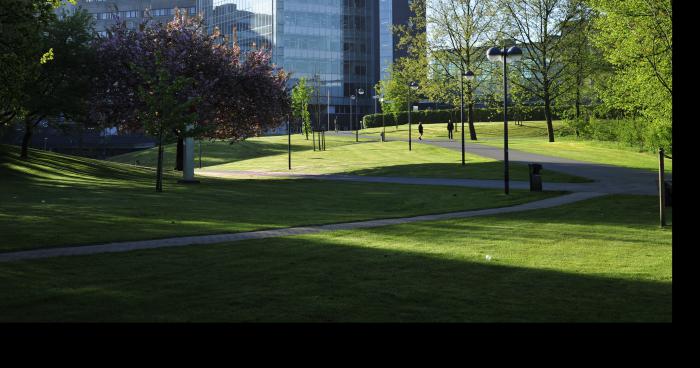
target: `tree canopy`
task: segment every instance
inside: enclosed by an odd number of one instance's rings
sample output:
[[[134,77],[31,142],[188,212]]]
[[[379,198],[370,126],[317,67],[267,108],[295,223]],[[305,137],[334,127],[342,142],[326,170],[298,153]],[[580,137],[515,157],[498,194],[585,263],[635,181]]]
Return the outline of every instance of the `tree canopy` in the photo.
[[[97,42],[97,50],[99,71],[92,100],[93,106],[93,118],[101,120],[105,124],[118,126],[125,130],[141,130],[144,123],[139,119],[138,112],[144,109],[143,100],[137,97],[138,88],[144,85],[143,73],[136,73],[137,68],[151,74],[156,74],[156,55],[161,55],[161,67],[174,77],[179,76],[190,78],[192,83],[183,85],[182,96],[197,97],[199,102],[193,107],[199,115],[194,128],[188,134],[214,138],[238,140],[259,134],[265,130],[277,126],[286,116],[290,108],[290,101],[286,85],[288,77],[286,73],[270,63],[270,54],[262,50],[253,51],[241,56],[240,49],[225,42],[218,33],[207,35],[200,16],[190,17],[184,12],[177,11],[173,20],[165,24],[146,20],[138,30],[128,29],[125,22],[117,23],[108,31],[108,35]]]
[[[306,138],[308,141],[308,136],[311,130],[311,121],[310,117],[309,104],[313,90],[312,86],[307,86],[306,79],[302,77],[295,86],[292,91],[291,99],[292,101],[292,109],[293,117],[301,121]]]
[[[648,121],[643,134],[646,145],[652,147],[664,147],[667,151],[672,152],[672,7],[671,0],[590,0],[591,4],[599,14],[595,21],[596,32],[593,37],[595,44],[603,51],[602,55],[613,67],[613,71],[603,80],[598,91],[605,104],[611,108],[623,110],[629,115],[642,117]]]

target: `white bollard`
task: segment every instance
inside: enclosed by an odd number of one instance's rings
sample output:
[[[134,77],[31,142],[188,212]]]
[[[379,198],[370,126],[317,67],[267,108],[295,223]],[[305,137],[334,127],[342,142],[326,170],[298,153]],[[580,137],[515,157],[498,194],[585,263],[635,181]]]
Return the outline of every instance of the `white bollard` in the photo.
[[[198,183],[200,182],[194,179],[194,156],[195,142],[193,137],[186,137],[184,140],[184,144],[183,173],[183,179],[178,182],[188,184],[191,183]],[[191,129],[192,125],[189,125],[187,130]]]

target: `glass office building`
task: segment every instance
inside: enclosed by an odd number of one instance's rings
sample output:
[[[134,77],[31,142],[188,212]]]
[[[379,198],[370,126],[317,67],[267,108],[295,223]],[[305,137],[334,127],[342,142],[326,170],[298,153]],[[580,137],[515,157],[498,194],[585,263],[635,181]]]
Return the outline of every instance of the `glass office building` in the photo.
[[[312,97],[312,118],[314,123],[320,115],[320,126],[333,129],[337,120],[338,129],[349,129],[353,126],[350,119],[351,105],[357,122],[358,116],[375,112],[374,87],[382,75],[380,71],[391,63],[396,55],[394,51],[395,40],[389,26],[401,21],[396,19],[397,12],[392,11],[397,2],[402,3],[408,8],[408,0],[198,0],[197,7],[204,16],[210,33],[217,27],[232,43],[236,41],[243,51],[263,48],[271,51],[274,63],[292,74],[291,84],[295,85],[299,78],[305,77],[311,85],[318,86],[319,94]],[[353,102],[350,95],[356,95],[359,88],[366,92]],[[320,114],[317,113],[316,106],[320,106]]]

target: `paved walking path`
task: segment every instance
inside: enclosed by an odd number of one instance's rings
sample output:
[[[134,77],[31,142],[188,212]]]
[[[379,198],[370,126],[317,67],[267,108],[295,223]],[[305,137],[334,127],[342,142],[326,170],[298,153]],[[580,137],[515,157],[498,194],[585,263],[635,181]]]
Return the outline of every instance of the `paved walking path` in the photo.
[[[580,184],[571,187],[573,191],[583,190],[588,191],[645,195],[658,195],[658,189],[657,184],[658,174],[649,171],[595,163],[585,162],[558,157],[535,154],[517,150],[509,149],[509,161],[523,163],[541,163],[544,170],[551,170],[594,180],[594,183]],[[502,161],[503,157],[503,147],[497,147],[465,141],[465,152]],[[461,139],[450,140],[412,139],[412,145],[429,144],[454,150],[461,151]],[[556,190],[557,184],[544,182],[542,188],[548,190]],[[364,138],[380,140],[377,136],[368,135],[360,136]],[[407,139],[401,139],[391,138],[390,141],[407,141]],[[667,181],[672,179],[670,174],[666,173]],[[348,132],[339,132],[338,135],[348,135]]]
[[[286,177],[303,179],[341,181],[387,183],[422,185],[455,186],[495,189],[503,189],[504,185],[503,180],[457,179],[400,177],[383,177],[352,175],[326,174],[312,174],[277,172],[246,171],[228,170],[199,170],[196,175],[219,177]],[[624,192],[623,188],[603,188],[593,183],[543,183],[543,190],[552,191],[586,192],[607,193],[611,194]],[[511,189],[529,190],[529,182],[511,180],[509,184]]]
[[[432,215],[426,215],[404,218],[384,219],[334,224],[315,226],[307,226],[238,233],[173,238],[143,241],[122,242],[87,246],[79,246],[7,253],[0,253],[0,263],[5,262],[66,256],[88,255],[104,253],[110,253],[149,249],[234,242],[246,240],[312,234],[331,231],[368,228],[424,221],[443,220],[492,215],[539,209],[549,208],[602,196],[605,193],[595,193],[587,192],[566,195],[509,207],[485,209]]]

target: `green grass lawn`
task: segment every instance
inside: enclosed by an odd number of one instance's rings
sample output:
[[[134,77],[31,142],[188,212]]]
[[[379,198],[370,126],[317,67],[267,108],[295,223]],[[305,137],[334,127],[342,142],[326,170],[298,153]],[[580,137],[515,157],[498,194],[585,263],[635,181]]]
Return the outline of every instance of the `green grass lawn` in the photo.
[[[503,164],[499,161],[471,154],[466,155],[467,166],[462,167],[461,162],[461,153],[456,151],[427,144],[415,143],[409,152],[406,142],[375,142],[337,146],[324,151],[301,151],[292,157],[292,173],[331,174],[342,174],[376,176],[388,176],[487,179],[501,179],[503,175]],[[203,170],[238,170],[288,172],[288,154],[279,154],[238,161],[206,168]],[[544,180],[552,182],[586,182],[586,179],[556,172],[550,170],[543,174]],[[512,163],[511,168],[511,180],[529,181],[528,169],[526,165]]]
[[[0,322],[96,321],[169,322],[539,322],[670,322],[672,318],[672,230],[658,228],[655,197],[613,196],[581,202],[557,208],[488,217],[406,224],[397,226],[221,244],[6,263],[0,269]]]
[[[121,241],[193,235],[237,232],[305,225],[346,222],[380,218],[390,218],[512,205],[553,196],[559,193],[532,193],[520,190],[507,197],[499,190],[486,190],[457,187],[338,182],[307,180],[232,180],[201,178],[201,185],[177,185],[178,175],[166,171],[163,194],[154,191],[155,174],[153,169],[31,150],[28,161],[20,160],[18,147],[0,145],[0,252]]]
[[[532,122],[528,121],[519,126],[509,122],[509,148],[522,151],[589,162],[649,170],[658,171],[658,156],[648,152],[640,152],[636,149],[614,142],[578,139],[574,136],[555,136],[555,142],[548,142],[546,122],[540,121]],[[477,143],[503,147],[503,123],[476,123],[475,128],[478,139]],[[447,133],[446,124],[424,124],[424,137],[430,139],[447,140]],[[408,132],[408,125],[399,125],[398,130],[393,126],[387,127],[386,131],[388,139],[406,139]],[[382,128],[363,129],[364,134],[378,135]],[[561,121],[553,121],[555,133],[565,124]],[[665,159],[665,171],[672,171],[672,160]],[[417,139],[417,124],[413,128],[413,137]],[[469,141],[468,127],[465,123],[466,132],[465,139]],[[461,140],[461,131],[455,134],[455,139]]]
[[[326,151],[314,151],[312,140],[306,141],[303,136],[297,134],[292,136],[292,171],[288,167],[287,136],[263,137],[232,144],[225,142],[212,142],[204,145],[202,164],[205,170],[233,170],[314,174],[341,174],[373,176],[488,179],[500,180],[503,176],[503,167],[500,161],[470,154],[466,155],[467,165],[462,168],[460,152],[417,142],[413,145],[413,150],[409,152],[406,144],[401,142],[374,142],[364,139],[359,143],[355,143],[355,137],[326,135]],[[155,167],[156,149],[142,151],[119,156],[109,159],[116,162],[134,163],[138,160],[140,165]],[[543,173],[543,180],[551,182],[588,182],[588,179],[551,171]],[[528,167],[522,164],[511,163],[511,180],[529,180]],[[175,145],[169,145],[165,152],[166,169],[174,167]]]
[[[278,135],[274,136],[256,137],[233,143],[226,141],[212,141],[206,140],[196,141],[195,150],[195,167],[199,167],[200,149],[201,145],[201,159],[202,167],[206,167],[255,158],[284,154],[288,153],[288,135]],[[157,148],[153,148],[116,156],[107,159],[110,161],[150,167],[155,167],[157,163]],[[296,153],[313,150],[313,143],[311,134],[308,141],[298,134],[292,134],[292,152]],[[176,144],[164,145],[164,168],[169,170],[175,167]],[[354,138],[333,136],[327,133],[326,138],[326,144],[328,148],[341,146],[355,143]],[[372,141],[369,139],[360,139],[361,142]]]

